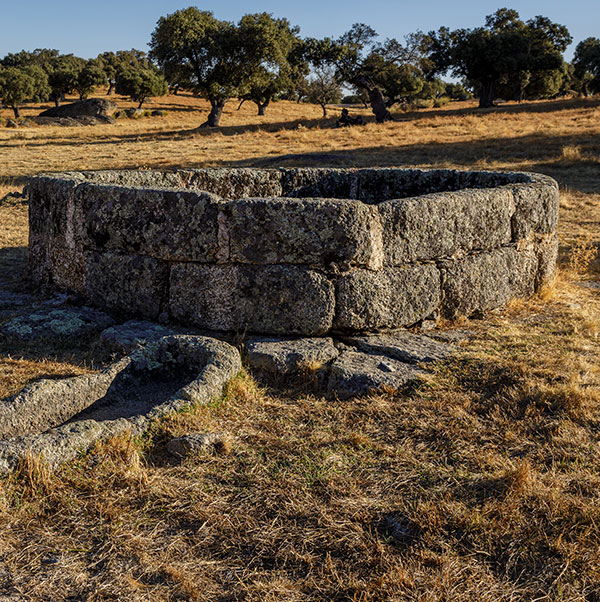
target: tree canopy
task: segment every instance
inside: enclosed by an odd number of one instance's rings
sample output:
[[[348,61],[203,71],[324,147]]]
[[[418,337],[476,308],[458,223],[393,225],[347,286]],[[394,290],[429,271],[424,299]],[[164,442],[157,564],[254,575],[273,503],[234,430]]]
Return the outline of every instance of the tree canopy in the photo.
[[[3,103],[12,108],[16,119],[20,116],[19,105],[27,101],[36,102],[42,102],[47,99],[50,92],[47,75],[41,67],[37,65],[28,65],[24,67],[11,66],[7,67],[0,67],[0,97]]]
[[[593,37],[589,37],[578,44],[575,50],[573,62],[574,74],[578,87],[582,94],[587,95],[600,92],[600,39]]]
[[[210,102],[212,109],[204,125],[213,126],[218,125],[225,105],[228,99],[238,96],[242,90],[242,84],[247,76],[248,70],[237,29],[232,23],[216,19],[211,11],[201,11],[193,6],[159,18],[157,26],[152,35],[150,46],[151,50],[150,55],[162,68],[168,81],[188,81],[196,91]]]
[[[156,68],[138,66],[127,68],[120,70],[116,78],[116,93],[128,96],[133,100],[139,103],[137,108],[141,108],[145,100],[149,97],[158,96],[162,96],[168,92],[168,85],[166,80],[162,74],[158,72]]]
[[[525,22],[521,20],[517,11],[504,8],[486,18],[485,26],[472,29],[460,29],[453,31],[443,28],[429,34],[429,57],[435,70],[440,73],[448,72],[469,82],[476,91],[481,107],[490,107],[500,93],[506,98],[522,99],[529,96],[552,93],[547,88],[552,86],[564,64],[562,54],[571,41],[571,37],[566,27],[552,22],[545,17],[539,16]]]

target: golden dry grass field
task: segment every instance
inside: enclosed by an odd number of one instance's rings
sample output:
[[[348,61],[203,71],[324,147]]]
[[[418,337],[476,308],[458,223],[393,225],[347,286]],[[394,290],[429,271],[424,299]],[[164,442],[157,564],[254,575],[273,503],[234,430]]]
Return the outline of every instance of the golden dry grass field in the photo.
[[[165,419],[141,440],[122,438],[108,442],[52,475],[33,458],[0,484],[0,600],[71,601],[393,601],[600,601],[600,291],[579,284],[600,279],[600,99],[566,100],[503,105],[483,112],[468,103],[397,115],[395,123],[334,130],[335,107],[324,121],[319,107],[285,102],[273,104],[262,119],[251,105],[228,104],[219,130],[196,130],[206,115],[207,104],[187,94],[156,99],[151,108],[167,108],[167,117],[117,120],[116,124],[68,128],[50,126],[0,130],[0,197],[23,186],[25,176],[49,170],[259,165],[424,166],[540,171],[557,179],[561,187],[560,268],[555,284],[533,299],[463,324],[477,333],[450,362],[438,365],[434,377],[412,389],[343,402],[328,401],[311,390],[310,382],[289,384],[284,391],[259,386],[244,372],[219,401]],[[6,397],[41,375],[73,374],[96,368],[93,348],[17,347],[0,339],[0,397]],[[14,289],[23,286],[27,244],[27,206],[20,200],[0,204],[0,280]],[[167,438],[195,430],[228,433],[232,443],[220,452],[172,464],[164,452]],[[36,114],[40,107],[30,107],[23,114]]]

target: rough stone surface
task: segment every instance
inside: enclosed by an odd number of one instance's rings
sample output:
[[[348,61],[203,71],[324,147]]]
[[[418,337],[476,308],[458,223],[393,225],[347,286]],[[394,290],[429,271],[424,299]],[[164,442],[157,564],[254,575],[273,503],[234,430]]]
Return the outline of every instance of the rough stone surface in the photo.
[[[110,352],[127,353],[149,342],[155,341],[165,336],[176,334],[173,329],[149,321],[131,320],[122,324],[113,326],[103,331],[100,336],[99,343],[104,350]]]
[[[19,460],[28,452],[42,455],[51,466],[71,459],[78,453],[89,448],[97,441],[125,431],[139,434],[155,419],[168,412],[177,411],[191,403],[206,403],[222,393],[224,387],[241,369],[240,353],[228,343],[205,337],[173,335],[149,344],[113,364],[102,373],[58,381],[40,381],[27,387],[12,400],[4,401],[0,409],[0,423],[4,429],[0,443],[0,472],[5,472],[15,467]]]
[[[535,286],[538,290],[543,286],[551,283],[556,273],[559,246],[558,243],[558,237],[556,233],[552,233],[542,236],[536,245],[536,249],[538,264]]]
[[[344,337],[342,341],[355,347],[362,352],[388,356],[400,361],[414,364],[424,362],[432,362],[446,359],[454,352],[454,348],[450,345],[436,341],[429,337],[412,333],[407,331],[399,331],[392,334],[382,334],[362,336]]]
[[[175,319],[213,330],[284,334],[298,334],[317,335],[327,332],[332,326],[334,307],[333,285],[321,273],[302,267],[282,265],[266,266],[221,266],[215,265],[182,264],[173,266],[171,273],[169,306],[171,314]]]
[[[186,169],[164,172],[140,170],[46,174],[31,179],[27,187],[30,206],[30,275],[35,284],[51,285],[84,297],[90,304],[135,317],[154,319],[165,315],[201,329],[306,336],[338,331],[376,331],[421,323],[427,326],[441,315],[468,315],[503,305],[510,297],[530,295],[552,279],[555,270],[558,187],[552,179],[538,174],[437,170],[297,168],[263,169],[237,168],[233,169]]]
[[[40,113],[40,117],[70,117],[93,116],[103,115],[104,116],[110,116],[116,111],[117,107],[116,103],[102,98],[94,98],[66,104],[57,107],[53,107]]]
[[[337,357],[339,353],[330,337],[318,338],[283,339],[279,338],[253,338],[248,341],[246,347],[246,359],[251,368],[259,372],[274,375],[280,375],[297,374],[307,367],[324,366]]]
[[[390,265],[402,265],[406,263],[464,255],[474,250],[490,250],[511,242],[511,217],[515,210],[511,191],[507,189],[487,190],[466,190],[433,194],[395,201],[390,201],[380,204],[378,208],[383,226],[383,246],[385,250],[385,264]]]
[[[550,178],[538,175],[534,184],[520,184],[513,188],[514,199],[516,208],[512,220],[512,237],[515,242],[521,239],[528,238],[532,232],[540,234],[549,234],[556,231],[558,223],[559,195],[558,186],[555,181]]]
[[[444,277],[442,311],[447,318],[454,318],[460,315],[472,315],[477,312],[481,312],[500,307],[513,298],[528,296],[534,294],[537,269],[537,255],[532,249],[518,250],[512,246],[489,252],[474,255],[458,261],[447,263],[443,270]]]
[[[365,331],[411,325],[427,317],[438,308],[441,296],[440,273],[435,265],[423,264],[396,268],[389,268],[379,271],[355,270],[340,278],[337,283],[335,329],[340,330]]]
[[[167,190],[91,184],[82,184],[77,189],[75,199],[82,214],[80,226],[83,232],[78,233],[85,247],[99,251],[110,250],[174,261],[196,261],[206,263],[217,259],[218,252],[217,237],[218,223],[217,218],[219,199],[206,193],[199,193],[183,190]]]
[[[151,319],[157,319],[166,303],[169,275],[169,267],[167,263],[149,257],[134,255],[123,255],[111,252],[102,253],[91,252],[86,255],[86,277],[85,286],[86,296],[92,304],[124,315],[139,316]]]
[[[53,309],[41,309],[33,313],[13,318],[4,324],[2,328],[2,334],[14,338],[27,341],[31,341],[47,339],[73,339],[87,336],[100,331],[114,324],[114,318],[100,311],[85,307],[64,307]]]
[[[377,233],[373,233],[374,217],[369,207],[359,201],[331,199],[297,199],[275,198],[266,203],[263,199],[248,199],[227,203],[224,209],[230,244],[230,260],[239,263],[272,264],[280,263],[303,264],[328,267],[357,265],[366,267],[378,262]]]
[[[348,350],[344,350],[331,365],[328,383],[328,389],[342,399],[357,395],[367,394],[372,391],[376,391],[383,388],[398,389],[419,378],[424,372],[415,366],[390,358],[384,355],[377,355]]]
[[[222,436],[214,433],[193,433],[170,440],[167,445],[167,451],[175,457],[181,459],[204,452],[214,450],[216,444],[222,441]]]

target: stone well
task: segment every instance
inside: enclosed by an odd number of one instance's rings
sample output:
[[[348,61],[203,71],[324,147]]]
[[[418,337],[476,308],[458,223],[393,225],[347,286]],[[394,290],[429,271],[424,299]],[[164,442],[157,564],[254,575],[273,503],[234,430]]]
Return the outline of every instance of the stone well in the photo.
[[[208,330],[282,334],[317,335],[329,332],[375,331],[414,325],[426,319],[474,314],[504,305],[511,298],[530,296],[554,275],[557,252],[558,189],[555,180],[538,174],[394,169],[199,169],[171,171],[116,171],[51,174],[32,178],[27,186],[30,202],[30,275],[37,284],[48,284],[80,295],[90,304],[120,314],[163,321],[170,320]]]

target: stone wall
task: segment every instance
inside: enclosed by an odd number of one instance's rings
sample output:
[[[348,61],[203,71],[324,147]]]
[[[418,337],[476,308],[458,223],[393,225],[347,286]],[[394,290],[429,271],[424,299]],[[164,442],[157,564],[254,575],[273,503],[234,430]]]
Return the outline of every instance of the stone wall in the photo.
[[[539,174],[388,169],[306,169],[204,169],[167,172],[141,171],[112,171],[40,175],[29,180],[30,218],[30,276],[38,284],[58,287],[81,295],[88,303],[120,314],[190,324],[207,330],[312,335],[334,332],[369,331],[413,325],[425,319],[469,315],[499,307],[512,298],[530,296],[553,277],[557,253],[558,188],[555,181]]]

